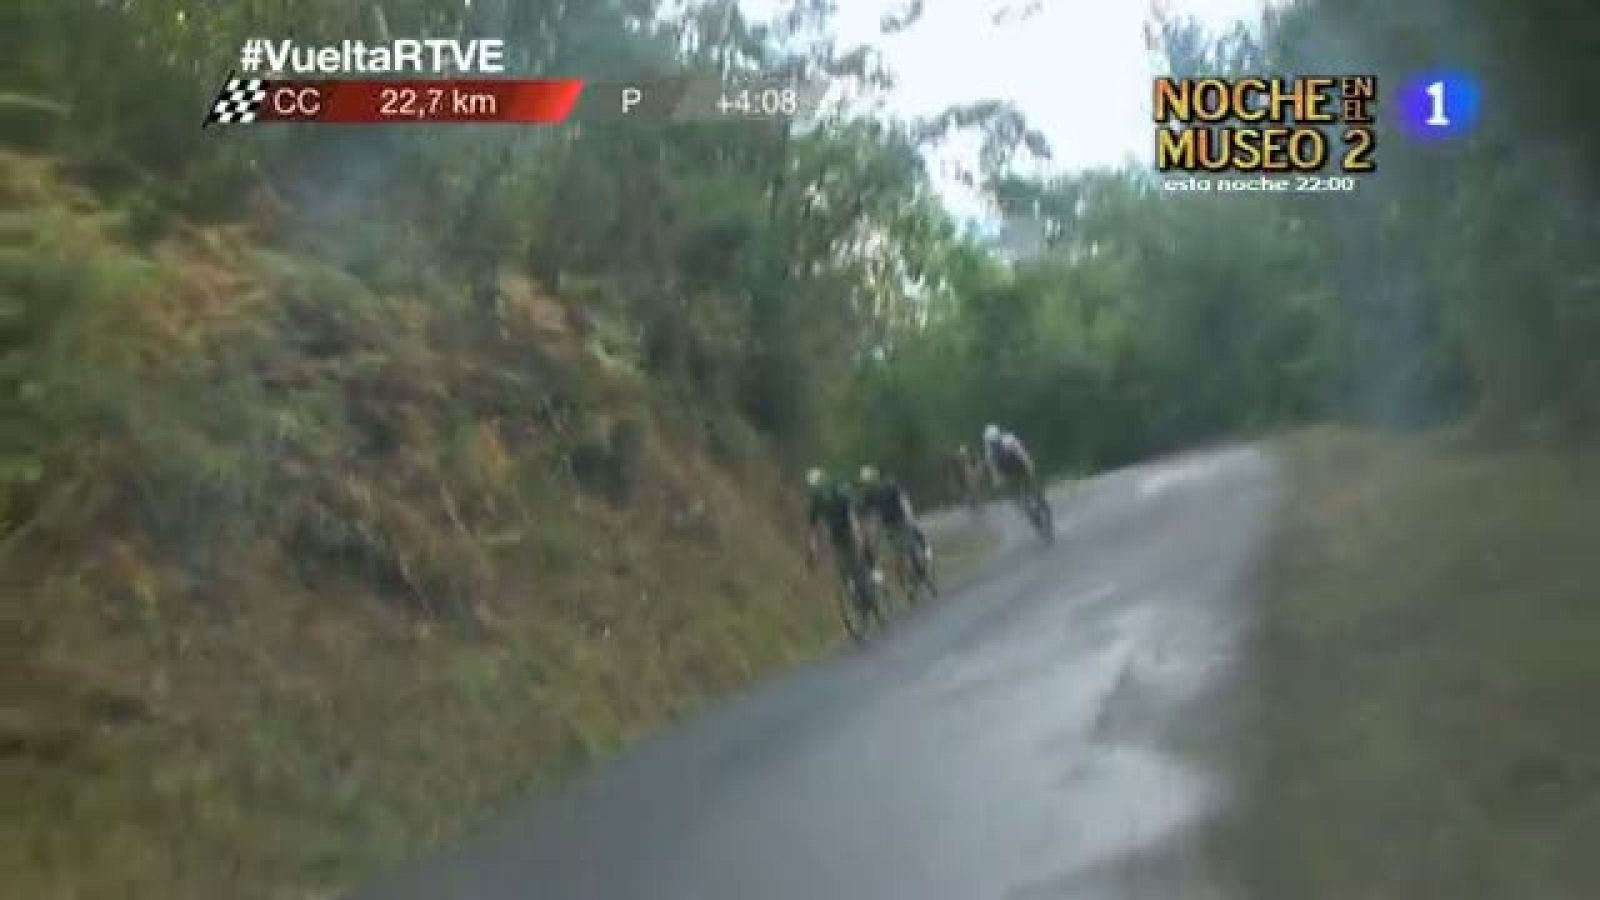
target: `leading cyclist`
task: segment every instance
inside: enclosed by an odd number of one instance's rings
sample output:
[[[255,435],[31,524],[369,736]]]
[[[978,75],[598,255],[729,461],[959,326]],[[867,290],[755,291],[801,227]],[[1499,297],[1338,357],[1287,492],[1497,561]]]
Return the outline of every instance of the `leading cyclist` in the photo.
[[[1018,497],[1030,504],[1046,505],[1038,479],[1035,463],[1021,440],[1013,433],[992,423],[985,427],[982,440],[984,461],[992,484],[997,492],[1009,485],[1015,490]]]

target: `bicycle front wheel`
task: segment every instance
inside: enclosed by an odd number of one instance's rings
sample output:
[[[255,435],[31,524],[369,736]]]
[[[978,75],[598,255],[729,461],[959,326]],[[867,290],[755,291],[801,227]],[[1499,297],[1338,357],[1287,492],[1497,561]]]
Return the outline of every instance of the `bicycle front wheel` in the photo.
[[[902,540],[900,550],[902,558],[902,567],[905,574],[907,602],[914,607],[923,599],[937,595],[938,591],[934,577],[931,554],[921,539],[914,535],[907,535]]]

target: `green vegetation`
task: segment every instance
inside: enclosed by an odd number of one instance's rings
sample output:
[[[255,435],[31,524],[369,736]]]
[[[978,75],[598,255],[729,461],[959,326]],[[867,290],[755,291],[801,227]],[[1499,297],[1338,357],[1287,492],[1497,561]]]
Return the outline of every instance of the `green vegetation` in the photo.
[[[1600,187],[1592,161],[1600,158],[1600,129],[1560,112],[1600,48],[1600,13],[1565,0],[1515,5],[1443,0],[1403,4],[1301,0],[1273,9],[1257,27],[1214,36],[1182,17],[1156,16],[1150,33],[1163,69],[1177,75],[1377,72],[1384,92],[1379,170],[1350,195],[1169,194],[1148,171],[1082,172],[1039,181],[1002,168],[983,181],[1022,256],[1010,264],[963,244],[943,249],[926,319],[887,333],[880,364],[861,367],[848,395],[854,454],[894,460],[923,485],[935,482],[949,448],[988,418],[1010,423],[1058,471],[1094,470],[1218,438],[1333,418],[1386,427],[1428,427],[1469,418],[1496,440],[1578,443],[1592,439],[1600,424],[1600,224],[1591,212]],[[1428,144],[1405,139],[1392,91],[1414,73],[1441,65],[1475,73],[1483,82],[1485,121],[1468,139]]]
[[[1503,534],[1525,491],[1551,502],[1527,514],[1563,516],[1546,454],[1591,444],[1600,425],[1600,220],[1593,216],[1600,127],[1573,114],[1600,46],[1600,14],[1572,0],[1288,3],[1253,32],[1206,36],[1185,20],[1157,17],[1152,52],[1172,72],[1376,71],[1387,80],[1442,61],[1480,73],[1493,111],[1471,141],[1427,147],[1384,138],[1379,175],[1348,197],[1167,195],[1145,171],[1021,175],[1051,150],[1015,109],[996,101],[961,104],[924,121],[889,121],[858,100],[890,80],[873,49],[838,45],[823,0],[792,0],[772,23],[753,22],[732,1],[234,2],[23,0],[9,4],[0,72],[0,516],[0,583],[20,586],[0,621],[0,673],[21,700],[0,712],[1,791],[17,808],[0,847],[5,882],[25,897],[303,897],[458,832],[524,791],[836,639],[828,588],[800,567],[793,473],[812,461],[879,462],[929,499],[946,489],[946,454],[990,419],[1015,427],[1054,473],[1090,471],[1201,442],[1333,419],[1380,426],[1444,426],[1522,457],[1448,456],[1437,496],[1405,495],[1398,512],[1454,510],[1453,530],[1373,526],[1418,564],[1413,580]],[[533,128],[197,129],[197,119],[245,37],[286,34],[309,43],[387,34],[506,37],[518,72],[535,75],[786,74],[838,83],[857,96],[810,123],[623,123]],[[949,218],[924,163],[924,152],[963,135],[982,147],[971,179],[994,204],[1015,253]],[[1345,580],[1328,615],[1362,616],[1370,585]],[[1500,662],[1541,659],[1539,623]],[[1511,613],[1467,606],[1462,628]],[[1445,489],[1504,499],[1470,508]],[[884,27],[916,28],[918,1]],[[1519,478],[1493,459],[1528,461]],[[1396,753],[1432,752],[1431,736]]]
[[[1600,813],[1600,729],[1591,713],[1600,672],[1600,610],[1594,602],[1600,571],[1593,538],[1600,530],[1596,457],[1527,450],[1485,452],[1447,439],[1405,440],[1320,431],[1297,436],[1287,447],[1295,488],[1265,611],[1262,665],[1264,765],[1237,846],[1244,847],[1260,896],[1305,898],[1520,897],[1591,897],[1600,869],[1591,848]]]

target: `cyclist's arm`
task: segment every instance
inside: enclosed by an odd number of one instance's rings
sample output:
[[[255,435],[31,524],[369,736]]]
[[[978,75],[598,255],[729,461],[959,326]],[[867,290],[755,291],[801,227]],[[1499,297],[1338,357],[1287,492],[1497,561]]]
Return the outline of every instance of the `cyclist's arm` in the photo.
[[[1038,472],[1033,459],[1026,449],[1018,442],[1018,454],[1025,468],[1027,483],[1026,488],[1031,492],[1041,492],[1042,488],[1038,476]]]
[[[913,505],[908,492],[902,489],[899,493],[899,502],[904,516],[907,522],[915,522],[915,514]]]
[[[1035,474],[1035,465],[1030,453],[1020,440],[1015,443],[1015,451],[1020,460],[1031,477]]]
[[[818,553],[819,547],[818,533],[822,524],[822,516],[814,498],[809,509],[806,531],[807,550],[808,558],[815,559]]]

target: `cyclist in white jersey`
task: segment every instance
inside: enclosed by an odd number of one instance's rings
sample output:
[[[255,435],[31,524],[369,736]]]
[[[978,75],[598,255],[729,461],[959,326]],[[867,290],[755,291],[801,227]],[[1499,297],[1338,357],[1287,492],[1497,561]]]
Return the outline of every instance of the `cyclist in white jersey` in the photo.
[[[1014,433],[1000,428],[994,424],[988,424],[983,433],[983,457],[992,483],[997,489],[1007,482],[1019,481],[1025,486],[1032,486],[1035,479],[1035,468],[1032,458],[1021,441]]]

